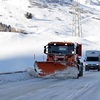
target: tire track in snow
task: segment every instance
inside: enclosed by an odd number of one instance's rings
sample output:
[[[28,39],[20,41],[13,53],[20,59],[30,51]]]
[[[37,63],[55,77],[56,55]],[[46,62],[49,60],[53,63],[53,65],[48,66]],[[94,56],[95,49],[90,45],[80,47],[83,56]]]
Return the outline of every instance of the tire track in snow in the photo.
[[[77,100],[77,98],[78,98],[83,94],[85,93],[94,86],[96,85],[94,84],[97,84],[100,80],[100,79],[96,80],[95,80],[91,82],[90,82],[87,84],[81,89],[76,92],[73,93],[63,100]]]
[[[34,93],[34,92],[27,94],[25,98],[24,96],[25,100],[28,96],[28,100],[32,100],[32,98],[35,98],[35,100],[58,100],[56,99],[60,97],[58,96],[62,94],[62,90],[64,93],[66,86],[67,88],[71,81],[72,83],[73,79],[71,80],[58,80],[52,81],[51,79],[52,82],[46,86],[47,85],[43,86],[45,87],[40,89],[39,90]],[[18,99],[20,100],[23,98]],[[47,83],[43,83],[45,84]],[[42,83],[41,85],[43,85]]]

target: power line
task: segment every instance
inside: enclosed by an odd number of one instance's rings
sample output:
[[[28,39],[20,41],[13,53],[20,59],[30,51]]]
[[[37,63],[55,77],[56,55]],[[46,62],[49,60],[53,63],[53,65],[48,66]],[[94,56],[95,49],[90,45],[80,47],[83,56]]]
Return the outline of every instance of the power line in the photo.
[[[73,11],[72,15],[73,13],[72,26],[72,34],[73,36],[77,36],[81,37],[82,36],[82,32],[81,19],[81,13],[80,4],[79,0],[74,0],[73,3],[72,7]]]

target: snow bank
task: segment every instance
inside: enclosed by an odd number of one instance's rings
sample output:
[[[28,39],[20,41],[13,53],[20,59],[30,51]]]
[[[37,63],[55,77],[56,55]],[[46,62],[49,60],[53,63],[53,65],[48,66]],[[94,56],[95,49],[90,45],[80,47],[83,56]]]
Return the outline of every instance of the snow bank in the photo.
[[[0,75],[0,85],[5,84],[12,82],[22,81],[34,78],[27,73],[28,72],[15,73],[12,72],[12,74],[4,74]]]

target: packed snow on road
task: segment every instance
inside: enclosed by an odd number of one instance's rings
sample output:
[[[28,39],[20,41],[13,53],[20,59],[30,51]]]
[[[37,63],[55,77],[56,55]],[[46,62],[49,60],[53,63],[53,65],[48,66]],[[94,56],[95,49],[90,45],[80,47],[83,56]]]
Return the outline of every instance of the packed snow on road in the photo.
[[[50,78],[38,78],[31,76],[26,72],[20,73],[16,73],[5,75],[0,75],[0,99],[3,100],[34,100],[32,99],[38,100],[42,100],[40,99],[47,100],[90,100],[99,100],[100,98],[100,79],[100,72],[91,70],[92,71],[86,72],[84,72],[84,76],[78,79],[63,79],[59,78],[54,79]]]

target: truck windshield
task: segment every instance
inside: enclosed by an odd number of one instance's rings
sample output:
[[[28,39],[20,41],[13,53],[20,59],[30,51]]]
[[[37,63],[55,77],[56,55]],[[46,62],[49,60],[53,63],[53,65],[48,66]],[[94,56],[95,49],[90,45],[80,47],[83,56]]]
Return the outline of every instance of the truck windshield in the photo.
[[[48,53],[59,54],[72,54],[72,53],[74,50],[74,45],[66,45],[62,46],[54,45],[53,46],[49,46],[48,51]]]
[[[87,57],[86,61],[99,61],[99,57]]]

